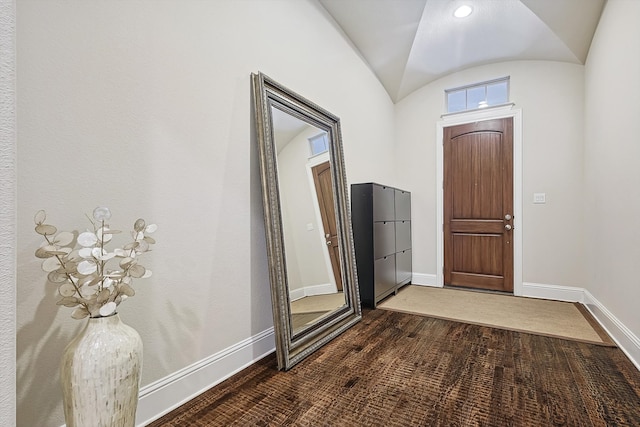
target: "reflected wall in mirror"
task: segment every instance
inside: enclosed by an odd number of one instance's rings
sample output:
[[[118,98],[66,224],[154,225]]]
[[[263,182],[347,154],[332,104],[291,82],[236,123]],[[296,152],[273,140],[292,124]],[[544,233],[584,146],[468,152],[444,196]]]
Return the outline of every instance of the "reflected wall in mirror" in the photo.
[[[252,74],[261,172],[274,321],[279,369],[288,369],[361,319],[361,312],[355,267],[355,263],[339,119],[320,107],[262,74]]]

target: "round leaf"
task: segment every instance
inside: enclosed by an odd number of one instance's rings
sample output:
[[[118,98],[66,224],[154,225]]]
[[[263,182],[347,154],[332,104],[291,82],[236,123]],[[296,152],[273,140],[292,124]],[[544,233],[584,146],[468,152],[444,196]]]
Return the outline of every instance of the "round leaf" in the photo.
[[[70,296],[72,297],[64,297],[58,301],[57,301],[56,305],[63,305],[67,307],[74,307],[78,305],[79,301],[77,297],[76,297]]]
[[[102,240],[104,243],[109,242],[112,238],[113,237],[112,233],[109,233],[109,230],[106,226],[105,228],[101,228],[96,231],[97,236],[98,240]]]
[[[128,252],[123,249],[119,248],[115,248],[114,251],[115,255],[118,257],[126,257],[128,253]]]
[[[149,236],[145,236],[144,238],[144,242],[145,241],[149,244],[155,244],[156,242],[154,238],[153,240],[153,238]]]
[[[108,302],[99,309],[99,314],[104,317],[108,316],[114,313],[118,305],[114,302]]]
[[[76,294],[76,290],[75,288],[71,283],[68,282],[61,284],[58,289],[59,294],[64,297],[70,297]]]
[[[90,232],[84,232],[79,235],[77,240],[78,244],[84,247],[91,247],[95,245],[97,243],[98,239],[96,235],[94,233]]]
[[[78,272],[77,269],[77,263],[75,262],[66,262],[64,266],[63,267],[62,272],[69,274],[74,274]]]
[[[125,269],[134,262],[134,259],[130,257],[126,257],[121,260],[119,265],[120,265],[121,268]]]
[[[87,259],[92,258],[92,252],[94,248],[90,247],[85,247],[87,248],[83,248],[78,251],[78,255],[83,258]]]
[[[42,269],[46,272],[52,272],[59,269],[62,266],[59,261],[56,257],[52,257],[45,259],[42,264]]]
[[[68,280],[67,276],[63,273],[57,271],[53,271],[49,273],[47,277],[50,282],[55,283],[62,283]]]
[[[103,221],[108,220],[111,218],[111,213],[108,207],[96,207],[93,212],[93,216],[95,220],[99,221]]]
[[[34,217],[34,221],[36,225],[40,225],[41,224],[45,221],[46,217],[46,213],[44,210],[40,210],[38,211],[37,211]]]
[[[74,234],[70,232],[62,231],[56,235],[53,242],[60,246],[66,246],[70,244],[73,240],[74,238]]]
[[[90,276],[86,279],[88,279],[84,284],[84,285],[89,286],[94,286],[97,284],[101,282],[101,277],[99,276],[92,277]]]
[[[98,294],[97,298],[97,302],[100,303],[102,303],[108,300],[111,294],[111,293],[108,289],[104,289]]]
[[[85,275],[89,275],[96,272],[97,270],[97,265],[93,262],[86,260],[81,262],[80,262],[77,267],[78,272],[81,274]]]
[[[136,249],[137,252],[145,252],[149,249],[149,245],[147,241],[143,240],[141,240],[137,243],[139,243],[138,247]]]
[[[44,224],[40,224],[35,227],[35,230],[38,234],[43,235],[53,235],[57,232],[57,228],[55,226],[51,225]]]
[[[120,285],[119,289],[120,293],[129,297],[131,297],[135,295],[135,291],[132,287],[127,284],[124,284],[124,283]]]
[[[39,248],[36,250],[35,255],[38,258],[44,259],[47,258],[54,256],[52,252],[56,251],[56,247],[51,245],[47,245]]]
[[[75,319],[81,319],[86,317],[89,316],[89,311],[84,307],[79,307],[72,312],[71,317]]]
[[[150,224],[145,228],[145,232],[150,233],[152,233],[156,231],[158,227],[156,224]]]
[[[146,271],[144,267],[140,265],[134,265],[129,268],[129,272],[132,277],[136,278],[140,278],[145,275],[145,271]]]
[[[127,244],[122,248],[125,250],[129,250],[137,248],[139,246],[139,242],[132,242],[128,244]]]
[[[137,232],[141,232],[145,230],[145,223],[144,219],[141,218],[137,220],[136,221],[134,224],[134,230]]]

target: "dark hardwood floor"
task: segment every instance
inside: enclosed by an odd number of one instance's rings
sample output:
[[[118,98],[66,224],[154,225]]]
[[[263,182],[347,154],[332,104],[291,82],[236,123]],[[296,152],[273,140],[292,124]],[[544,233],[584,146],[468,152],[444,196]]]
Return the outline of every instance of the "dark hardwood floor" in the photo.
[[[619,349],[388,311],[365,311],[362,321],[288,372],[277,372],[275,357],[269,356],[153,423],[151,427],[170,426],[474,426],[640,426],[640,373]]]

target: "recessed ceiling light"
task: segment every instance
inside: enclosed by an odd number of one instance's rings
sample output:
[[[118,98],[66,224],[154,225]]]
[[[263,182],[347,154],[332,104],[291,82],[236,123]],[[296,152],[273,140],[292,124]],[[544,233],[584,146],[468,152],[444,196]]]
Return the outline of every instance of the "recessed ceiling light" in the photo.
[[[471,6],[467,5],[463,5],[459,7],[454,11],[454,16],[458,18],[463,18],[469,16],[472,12],[473,10]]]

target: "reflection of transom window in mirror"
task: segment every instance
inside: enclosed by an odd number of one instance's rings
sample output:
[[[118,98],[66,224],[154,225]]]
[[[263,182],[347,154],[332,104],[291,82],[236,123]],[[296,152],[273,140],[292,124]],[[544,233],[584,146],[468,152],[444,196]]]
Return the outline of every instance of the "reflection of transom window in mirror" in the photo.
[[[311,157],[321,154],[328,151],[328,141],[327,134],[328,133],[324,132],[320,134],[309,138],[308,137],[311,153]]]

